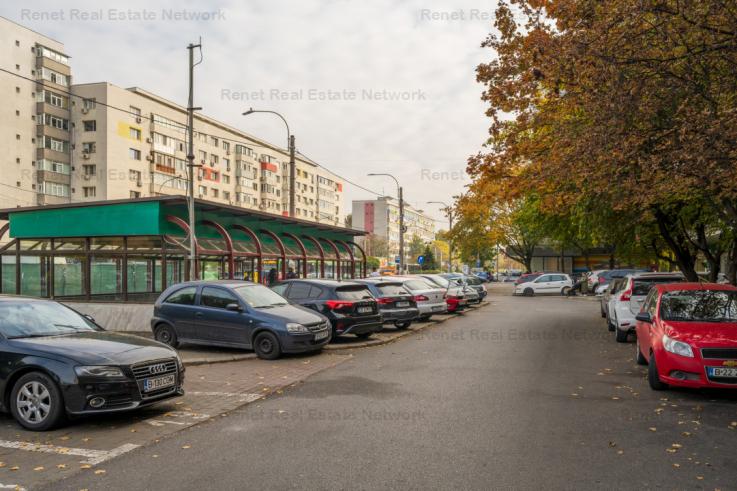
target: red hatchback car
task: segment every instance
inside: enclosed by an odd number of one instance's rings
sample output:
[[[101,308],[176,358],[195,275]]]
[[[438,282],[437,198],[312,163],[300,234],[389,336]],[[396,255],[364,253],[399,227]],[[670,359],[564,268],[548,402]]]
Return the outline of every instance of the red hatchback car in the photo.
[[[648,380],[653,390],[666,390],[669,385],[694,388],[710,387],[715,388],[737,388],[737,287],[729,285],[701,283],[677,283],[653,286],[636,317],[637,347],[637,363],[642,365],[649,364]]]

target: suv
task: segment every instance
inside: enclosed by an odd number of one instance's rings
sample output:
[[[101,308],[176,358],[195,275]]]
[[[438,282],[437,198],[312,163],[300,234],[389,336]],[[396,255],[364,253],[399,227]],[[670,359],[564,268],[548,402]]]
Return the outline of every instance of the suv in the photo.
[[[382,330],[382,319],[377,302],[367,285],[354,282],[347,282],[333,280],[301,279],[295,279],[281,282],[272,286],[272,290],[283,296],[291,302],[313,310],[328,318],[332,327],[333,337],[348,334],[353,334],[360,338],[368,338],[373,334]]]
[[[237,280],[187,282],[174,285],[165,290],[156,301],[151,326],[156,340],[176,348],[182,342],[205,345],[253,349],[261,359],[276,359],[283,353],[301,353],[321,350],[330,340],[329,324],[324,316],[299,306],[290,305],[285,299],[263,285]]]
[[[406,329],[411,325],[412,321],[418,318],[419,312],[414,296],[407,291],[403,286],[403,282],[388,278],[377,278],[375,279],[353,280],[357,283],[365,284],[377,300],[377,301],[384,323],[392,323],[399,329]]]
[[[635,332],[636,322],[635,316],[640,312],[643,303],[652,286],[659,284],[685,282],[685,276],[680,273],[633,273],[622,279],[609,307],[609,317],[616,333],[616,342],[626,343],[629,333]]]

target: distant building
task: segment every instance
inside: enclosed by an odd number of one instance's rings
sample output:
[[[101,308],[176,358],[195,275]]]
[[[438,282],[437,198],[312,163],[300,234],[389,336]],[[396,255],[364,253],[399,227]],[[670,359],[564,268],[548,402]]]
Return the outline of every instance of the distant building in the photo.
[[[381,197],[375,200],[358,200],[352,202],[352,226],[356,229],[385,238],[389,245],[390,256],[395,256],[399,254],[399,203],[397,199],[389,197]],[[405,202],[404,209],[404,221],[406,229],[404,236],[405,248],[413,236],[418,236],[423,242],[428,243],[435,240],[435,221],[421,210],[415,209]]]

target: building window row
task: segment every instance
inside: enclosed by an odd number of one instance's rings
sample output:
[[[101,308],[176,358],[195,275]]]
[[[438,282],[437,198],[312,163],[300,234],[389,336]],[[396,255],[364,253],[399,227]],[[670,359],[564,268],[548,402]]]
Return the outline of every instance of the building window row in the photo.
[[[39,184],[39,191],[43,194],[58,197],[68,198],[70,195],[70,186],[66,184],[44,181]]]
[[[37,102],[44,102],[57,107],[65,109],[68,109],[69,105],[69,99],[67,96],[61,95],[51,91],[45,89],[37,93]]]
[[[46,67],[41,67],[41,76],[43,79],[53,83],[67,87],[69,86],[70,78],[69,76],[57,72]]]
[[[69,65],[69,58],[65,55],[56,51],[50,49],[44,46],[38,45],[36,51],[36,53],[41,56],[51,59],[65,65]]]
[[[43,113],[45,114],[40,115],[44,125],[56,128],[61,130],[68,131],[69,129],[69,120],[56,116],[49,114]]]
[[[41,159],[36,162],[37,169],[41,171],[47,171],[67,175],[71,175],[71,168],[70,164],[55,161],[48,159]]]

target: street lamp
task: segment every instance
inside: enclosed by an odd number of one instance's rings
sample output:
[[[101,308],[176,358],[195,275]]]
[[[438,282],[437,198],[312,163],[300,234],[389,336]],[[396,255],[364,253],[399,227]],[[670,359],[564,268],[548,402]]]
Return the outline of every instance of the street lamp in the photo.
[[[449,232],[453,229],[453,214],[452,209],[449,205],[444,202],[440,201],[428,201],[427,204],[436,204],[443,205],[443,209],[446,213],[449,219]],[[448,240],[449,248],[449,259],[448,272],[451,273],[452,271],[452,265],[453,249],[452,240],[450,239]]]
[[[403,188],[401,187],[397,178],[391,174],[385,173],[369,173],[368,176],[384,176],[391,177],[395,181],[398,190],[399,208],[399,254],[400,258],[399,269],[400,274],[404,272],[404,264],[405,260],[404,255],[404,234],[405,230],[404,223],[404,213],[403,192]]]
[[[247,116],[256,113],[270,113],[279,116],[286,126],[288,138],[288,146],[290,158],[289,193],[289,217],[295,217],[295,176],[296,172],[295,157],[295,137],[291,133],[289,126],[285,118],[278,112],[270,110],[255,110],[252,108],[248,108],[250,109],[241,115]]]

